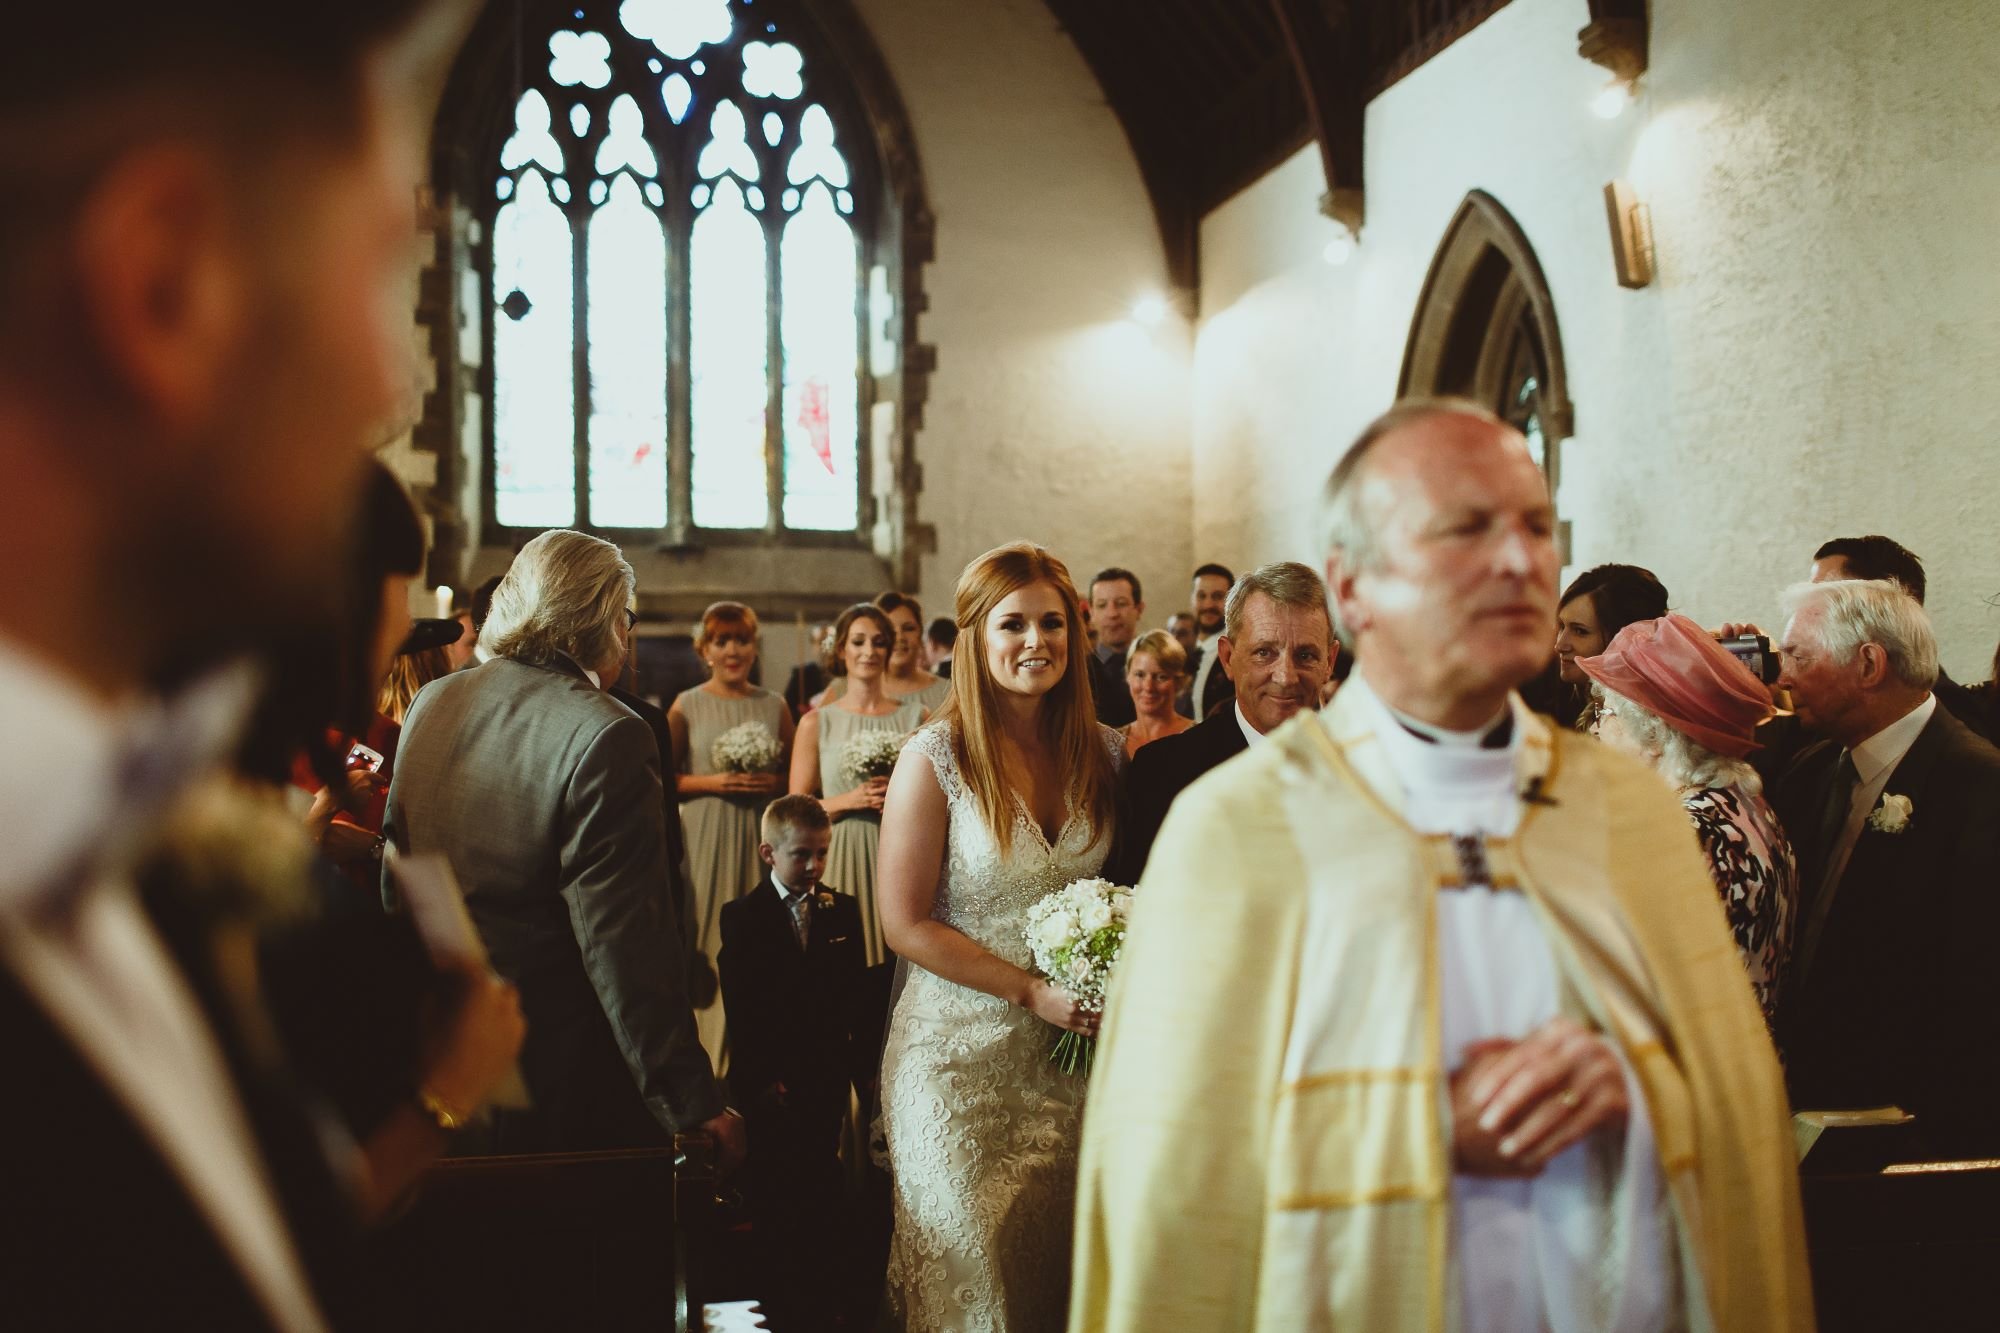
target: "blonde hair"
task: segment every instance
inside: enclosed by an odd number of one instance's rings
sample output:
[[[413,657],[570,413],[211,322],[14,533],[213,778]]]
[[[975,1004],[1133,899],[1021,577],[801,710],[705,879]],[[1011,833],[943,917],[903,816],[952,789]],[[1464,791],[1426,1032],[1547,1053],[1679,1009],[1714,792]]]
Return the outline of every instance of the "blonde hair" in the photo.
[[[998,687],[992,679],[983,644],[983,625],[995,606],[1016,591],[1046,581],[1059,593],[1068,629],[1066,668],[1061,680],[1043,697],[1039,713],[1044,738],[1054,752],[1058,771],[1068,775],[1076,808],[1090,817],[1095,828],[1107,828],[1113,816],[1115,774],[1108,751],[1100,739],[1088,669],[1088,647],[1077,593],[1065,564],[1040,545],[1024,542],[998,547],[973,560],[961,574],[955,590],[954,619],[962,635],[970,633],[973,651],[957,655],[950,693],[937,714],[946,721],[960,773],[1004,857],[1010,853],[1013,803],[1001,762]]]
[[[790,794],[776,799],[765,808],[760,819],[759,833],[762,843],[775,847],[781,845],[787,833],[826,831],[831,828],[831,820],[821,803],[810,795]]]
[[[578,531],[558,529],[542,533],[524,545],[495,591],[479,641],[489,654],[543,665],[565,654],[581,664],[592,666],[605,660],[617,645],[617,625],[634,597],[636,582],[632,568],[615,545]]]
[[[375,710],[399,725],[403,722],[414,699],[424,685],[451,673],[450,661],[442,646],[417,652],[400,654],[394,658],[378,693]]]
[[[1177,677],[1186,675],[1187,654],[1180,643],[1165,629],[1155,629],[1142,635],[1132,643],[1127,653],[1128,673],[1131,663],[1143,653],[1152,656],[1166,673]]]

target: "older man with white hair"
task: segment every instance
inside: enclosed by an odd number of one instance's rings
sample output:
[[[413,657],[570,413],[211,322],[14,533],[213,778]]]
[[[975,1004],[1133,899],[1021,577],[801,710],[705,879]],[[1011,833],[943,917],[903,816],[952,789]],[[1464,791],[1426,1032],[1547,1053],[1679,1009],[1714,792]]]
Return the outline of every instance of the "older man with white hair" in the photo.
[[[1103,1036],[1082,1152],[1072,1330],[1511,1330],[1810,1329],[1813,1316],[1794,1161],[1779,1068],[1685,816],[1673,794],[1643,765],[1534,716],[1513,691],[1544,664],[1556,615],[1555,523],[1545,482],[1519,434],[1474,404],[1429,401],[1400,405],[1368,428],[1335,467],[1328,488],[1327,585],[1357,669],[1323,713],[1305,712],[1187,790],[1170,811],[1143,880]]]
[[[1800,721],[1828,739],[1801,754],[1779,784],[1776,803],[1800,856],[1803,920],[1779,1025],[1795,1105],[1815,1109],[1898,1105],[1914,1113],[1930,1147],[1941,1152],[1988,1151],[2000,1142],[1994,1126],[2000,1117],[2000,974],[1991,956],[2000,936],[2000,754],[1939,705],[1933,690],[1939,672],[1934,634],[1922,606],[1896,582],[1885,579],[1809,583],[1787,590],[1780,684],[1789,687]]]
[[[532,1106],[496,1114],[493,1149],[504,1152],[579,1151],[665,1144],[674,1130],[703,1131],[715,1137],[725,1170],[742,1154],[741,1119],[725,1109],[689,1006],[684,949],[671,898],[659,752],[648,725],[604,691],[627,657],[635,576],[616,546],[580,532],[546,531],[525,545],[495,591],[480,637],[491,661],[433,682],[420,693],[405,723],[383,831],[401,852],[443,854],[453,865],[495,969],[518,986],[529,1028],[520,1063]]]

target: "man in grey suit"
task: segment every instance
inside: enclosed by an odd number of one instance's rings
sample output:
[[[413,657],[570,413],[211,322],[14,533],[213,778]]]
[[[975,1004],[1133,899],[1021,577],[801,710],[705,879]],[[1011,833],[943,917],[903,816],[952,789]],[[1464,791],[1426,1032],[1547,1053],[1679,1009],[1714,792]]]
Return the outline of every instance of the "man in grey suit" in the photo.
[[[627,654],[634,573],[615,546],[581,533],[558,530],[528,542],[497,589],[480,638],[491,659],[480,669],[446,676],[421,691],[405,722],[383,831],[401,853],[442,853],[453,866],[496,969],[518,987],[529,1030],[520,1060],[532,1107],[496,1114],[492,1151],[577,1151],[664,1144],[675,1130],[711,1135],[724,1171],[742,1157],[742,1119],[726,1108],[689,1010],[683,945],[670,901],[659,753],[646,723],[603,691]]]

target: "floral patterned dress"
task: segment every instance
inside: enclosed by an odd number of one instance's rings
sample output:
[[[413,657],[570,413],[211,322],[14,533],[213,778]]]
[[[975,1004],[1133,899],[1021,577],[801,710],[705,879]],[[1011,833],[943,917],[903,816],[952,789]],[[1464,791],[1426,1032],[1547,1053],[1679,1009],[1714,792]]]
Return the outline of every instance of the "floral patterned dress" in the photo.
[[[889,1326],[921,1333],[997,1333],[1062,1329],[1065,1325],[1083,1080],[1061,1073],[1048,1059],[1056,1031],[1031,1013],[910,964],[890,1022],[882,1069],[883,1120],[893,1184],[894,1219],[887,1292]],[[1006,858],[957,768],[947,722],[919,728],[908,747],[928,758],[949,806],[946,859],[932,915],[995,955],[1025,968],[1034,966],[1023,930],[1029,907],[1072,880],[1097,875],[1110,848],[1111,828],[1093,828],[1074,806],[1053,846],[1018,800]],[[1106,750],[1122,765],[1122,741],[1114,729],[1099,728]]]
[[[1780,982],[1792,948],[1798,909],[1798,874],[1793,850],[1771,807],[1761,795],[1748,795],[1735,786],[1723,788],[1696,788],[1683,792],[1683,807],[1688,811],[1724,905],[1735,940],[1768,1025],[1774,1022]]]

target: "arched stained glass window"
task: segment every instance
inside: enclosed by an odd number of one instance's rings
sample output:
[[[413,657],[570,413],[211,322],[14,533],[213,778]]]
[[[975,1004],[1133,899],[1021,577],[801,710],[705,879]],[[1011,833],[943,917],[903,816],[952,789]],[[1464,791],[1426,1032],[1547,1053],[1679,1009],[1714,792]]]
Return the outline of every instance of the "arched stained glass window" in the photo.
[[[866,457],[859,436],[873,397],[866,363],[870,257],[857,134],[843,119],[844,101],[784,32],[782,7],[756,0],[583,0],[547,9],[548,27],[523,31],[520,87],[491,165],[486,276],[491,383],[488,484],[491,521],[502,529],[565,526],[652,533],[676,543],[729,532],[855,539],[865,523]]]

